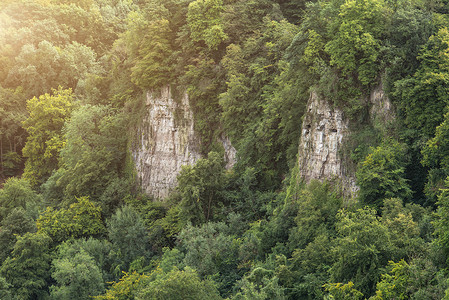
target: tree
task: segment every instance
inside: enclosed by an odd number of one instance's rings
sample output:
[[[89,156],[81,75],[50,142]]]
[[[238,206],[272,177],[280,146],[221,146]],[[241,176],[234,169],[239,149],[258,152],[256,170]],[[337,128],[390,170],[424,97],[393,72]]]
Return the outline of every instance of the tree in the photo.
[[[374,300],[391,299],[444,299],[444,294],[448,284],[442,273],[438,271],[437,267],[427,258],[421,257],[416,257],[408,263],[403,260],[396,262],[390,261],[386,271],[382,276],[382,280],[377,283],[376,295],[370,298]]]
[[[290,231],[289,242],[292,249],[297,248],[303,248],[318,236],[324,234],[328,234],[333,235],[333,231],[335,226],[337,212],[342,207],[342,200],[332,190],[329,184],[326,183],[322,184],[316,181],[310,183],[307,187],[303,188],[295,201],[300,204],[295,219],[296,226]]]
[[[392,86],[392,92],[390,96],[393,101],[395,92],[394,82],[405,78],[415,73],[419,67],[419,63],[418,59],[420,50],[432,34],[434,30],[434,24],[430,21],[432,17],[432,13],[414,6],[411,1],[403,1],[400,7],[395,8],[390,22],[386,27],[389,46],[387,50],[387,55],[389,63],[386,69],[388,81],[390,81]]]
[[[425,252],[426,248],[419,237],[418,224],[414,222],[410,210],[410,206],[404,208],[400,200],[396,199],[389,199],[385,201],[382,217],[378,217],[375,209],[367,207],[353,211],[342,210],[337,214],[338,221],[336,225],[337,237],[334,241],[331,252],[334,261],[329,271],[330,277],[330,282],[353,282],[355,288],[361,292],[367,297],[373,295],[376,290],[376,283],[380,281],[383,270],[391,260],[396,261],[409,259]],[[394,288],[398,294],[391,294],[398,296],[402,293],[404,288],[408,288],[412,284],[404,283],[402,278],[397,277],[397,281],[387,283],[391,278],[385,281],[385,289]],[[419,288],[420,282],[414,286]],[[398,277],[402,271],[397,272]]]
[[[54,46],[51,42],[45,40],[39,42],[37,47],[31,44],[25,45],[16,58],[16,62],[9,72],[6,80],[9,86],[15,87],[22,86],[29,97],[37,96],[47,93],[61,85],[64,89],[75,89],[79,81],[85,78],[89,73],[98,74],[101,69],[96,61],[96,56],[92,49],[75,41],[62,48]]]
[[[65,140],[62,134],[62,129],[65,122],[69,117],[74,106],[73,95],[71,90],[65,90],[61,89],[54,90],[52,95],[48,94],[42,95],[37,98],[35,97],[27,102],[27,109],[30,115],[24,122],[23,125],[29,136],[23,150],[23,155],[27,158],[23,177],[29,181],[32,186],[37,186],[43,183],[51,174],[53,170],[57,169],[59,153],[64,145]]]
[[[0,298],[4,300],[13,300],[12,295],[10,290],[10,286],[12,286],[6,282],[5,278],[1,277],[0,278]]]
[[[420,235],[420,225],[418,222],[418,218],[412,205],[403,206],[401,199],[395,198],[388,199],[385,199],[383,204],[381,221],[389,230],[391,246],[391,250],[394,255],[401,258],[407,258],[419,255],[420,252],[425,252],[427,247]]]
[[[114,215],[110,219],[107,224],[108,234],[109,238],[112,243],[113,254],[115,257],[115,270],[112,270],[116,276],[120,276],[122,271],[128,271],[131,263],[137,259],[147,259],[149,256],[149,248],[150,248],[147,231],[140,215],[130,206],[125,206],[118,209]]]
[[[221,203],[222,197],[220,194],[225,182],[225,176],[224,159],[218,152],[210,152],[207,159],[199,159],[194,166],[184,166],[177,177],[178,183],[177,189],[182,198],[181,202],[182,214],[182,218],[195,224],[201,224],[213,219],[215,217],[214,213]]]
[[[37,227],[39,233],[44,233],[52,238],[54,243],[58,243],[66,240],[70,238],[77,238],[94,236],[95,237],[102,236],[106,232],[101,215],[101,209],[93,204],[87,197],[77,198],[77,202],[70,205],[68,209],[63,208],[58,210],[48,207],[47,208],[36,221]]]
[[[375,210],[371,208],[366,208],[353,211],[342,210],[337,214],[338,221],[336,225],[338,236],[331,250],[333,256],[335,260],[330,270],[330,282],[347,282],[352,281],[355,288],[367,296],[374,293],[376,284],[380,278],[381,268],[387,265],[388,261],[394,258],[390,238],[389,229],[379,221]]]
[[[437,205],[436,218],[433,223],[435,230],[434,234],[436,237],[433,242],[442,253],[445,261],[446,265],[449,265],[449,189],[445,188],[443,190],[442,188],[438,197]],[[449,183],[449,177],[446,181],[446,187]]]
[[[100,270],[102,272],[103,282],[109,282],[114,280],[114,277],[111,273],[111,266],[113,257],[111,255],[112,246],[111,242],[106,239],[98,239],[90,237],[87,239],[85,238],[70,240],[63,243],[67,245],[66,246],[65,256],[69,258],[73,256],[78,253],[85,252],[89,257],[93,258],[95,264]]]
[[[325,284],[324,286],[331,296],[330,299],[341,300],[362,299],[363,295],[361,292],[354,288],[354,286],[353,282],[349,282],[346,284],[337,283],[333,284]]]
[[[21,208],[27,211],[28,214],[32,217],[37,217],[38,211],[39,206],[41,201],[41,197],[32,189],[28,181],[24,179],[21,179],[14,177],[7,179],[2,189],[0,189],[0,221],[8,216],[11,211],[15,208]]]
[[[287,18],[290,23],[294,23],[295,24],[300,23],[301,19],[303,16],[304,11],[306,7],[306,1],[302,0],[278,0],[275,2],[278,2],[283,12],[283,15]]]
[[[294,129],[289,123],[286,130],[286,123],[298,121],[303,106],[306,102],[304,96],[295,93],[302,88],[292,87],[289,75],[296,76],[291,74],[290,64],[283,60],[282,54],[291,43],[298,30],[297,27],[285,21],[276,21],[265,17],[258,21],[254,34],[241,42],[232,44],[227,47],[226,55],[222,58],[221,62],[226,71],[226,90],[220,94],[219,103],[223,111],[221,118],[224,129],[239,153],[239,163],[256,169],[260,174],[276,182],[285,174],[287,167],[287,150],[292,143],[296,144],[294,137],[286,141],[284,136],[292,134]],[[255,3],[246,3],[250,7]]]
[[[179,248],[185,251],[184,264],[195,269],[201,278],[206,278],[206,276],[217,276],[216,281],[218,285],[218,289],[222,296],[228,296],[232,287],[241,277],[243,272],[239,266],[240,261],[239,256],[239,243],[235,236],[228,234],[230,228],[223,223],[215,223],[209,222],[199,227],[187,226],[179,233],[178,238]]]
[[[85,105],[74,111],[70,120],[66,125],[64,132],[64,138],[66,142],[61,149],[60,168],[54,175],[55,187],[63,190],[66,201],[70,203],[73,197],[89,196],[93,200],[98,200],[112,182],[122,175],[126,153],[126,146],[127,136],[122,131],[127,125],[127,119],[126,115],[107,106],[97,106]]]
[[[23,98],[23,94],[20,89],[16,90],[16,91],[5,89],[0,86],[0,177],[11,176],[15,175],[22,160],[20,153],[25,141],[25,132],[22,127],[22,123],[26,118],[26,104]]]
[[[187,23],[189,27],[192,40],[197,41],[195,42],[201,41],[205,43],[209,49],[214,50],[225,40],[228,38],[224,30],[220,14],[224,9],[222,0],[197,0],[190,3],[187,15]]]
[[[337,214],[342,205],[342,200],[338,195],[337,191],[333,191],[330,184],[313,181],[298,192],[295,198],[287,198],[288,201],[295,201],[297,204],[297,212],[294,218],[294,226],[289,230],[288,245],[290,250],[293,251],[289,270],[294,273],[294,280],[291,280],[288,287],[292,294],[298,297],[302,296],[311,295],[316,298],[321,298],[325,296],[321,287],[329,280],[328,271],[334,261],[334,257],[329,250],[333,245],[333,240],[336,234],[335,230],[337,219]]]
[[[429,37],[428,42],[422,47],[417,59],[421,64],[412,77],[407,77],[395,83],[395,94],[399,99],[399,107],[404,113],[404,121],[407,127],[415,130],[415,136],[426,140],[434,135],[436,127],[442,123],[449,103],[448,91],[449,85],[449,60],[448,56],[449,48],[449,32],[447,28],[443,27],[435,34]]]
[[[132,67],[131,79],[133,83],[142,88],[149,89],[154,89],[159,88],[170,83],[172,79],[172,75],[173,71],[171,57],[172,47],[169,39],[171,32],[169,21],[164,19],[154,21],[147,25],[145,36],[138,50],[138,57],[136,58],[134,67]]]
[[[104,292],[104,283],[101,271],[97,265],[93,257],[88,254],[84,249],[74,250],[69,243],[63,243],[58,248],[57,258],[52,261],[52,278],[56,280],[56,285],[50,286],[50,294],[53,299],[76,299],[83,300],[92,296],[96,296]]]
[[[235,294],[235,296],[231,299],[242,300],[266,300],[270,299],[277,300],[284,300],[289,298],[285,294],[285,289],[279,283],[279,279],[272,270],[268,270],[261,267],[255,266],[248,275],[243,278],[237,285],[241,287],[241,291]]]
[[[421,151],[422,157],[421,163],[426,167],[430,168],[427,178],[428,178],[425,189],[427,197],[434,202],[440,192],[439,188],[444,186],[444,181],[449,173],[449,161],[448,157],[449,151],[449,145],[447,141],[449,137],[449,113],[445,113],[444,120],[436,129],[435,136],[427,141]]]
[[[259,220],[265,216],[266,210],[266,206],[272,199],[276,197],[276,193],[272,192],[261,192],[258,188],[258,183],[257,176],[258,174],[254,168],[248,167],[242,173],[238,172],[231,172],[227,174],[228,182],[222,194],[227,204],[224,208],[225,212],[229,215],[228,213],[236,212],[247,222],[251,222]]]
[[[23,208],[19,207],[13,209],[0,223],[0,264],[10,255],[17,240],[17,237],[23,235],[28,232],[36,232],[36,226],[34,220],[27,214]]]
[[[201,280],[196,272],[192,269],[187,267],[184,271],[175,267],[170,271],[166,272],[159,268],[148,274],[140,274],[136,272],[130,273],[124,273],[123,277],[118,282],[114,282],[110,289],[104,294],[93,298],[97,300],[108,300],[117,299],[130,300],[134,299],[139,300],[147,299],[162,300],[188,300],[192,299],[199,300],[217,300],[221,299],[215,286],[211,280]]]
[[[26,233],[25,235],[18,237],[17,241],[12,252],[11,256],[4,261],[0,269],[0,275],[6,279],[7,283],[12,285],[10,289],[13,295],[18,299],[43,299],[47,293],[48,285],[50,278],[50,263],[51,259],[49,247],[52,239],[43,233]]]
[[[141,287],[136,296],[136,300],[150,299],[159,300],[217,300],[222,299],[212,281],[208,280],[201,280],[195,271],[187,267],[185,270],[180,270],[176,268],[165,274],[156,269],[153,275],[155,278],[151,281],[146,281]]]
[[[398,197],[405,200],[411,197],[412,192],[405,177],[405,163],[403,154],[405,150],[402,145],[396,142],[391,142],[372,149],[370,154],[359,164],[359,168],[356,172],[357,182],[360,187],[359,198],[363,204],[373,205],[379,208],[385,198]]]
[[[409,265],[403,260],[401,260],[397,263],[390,261],[389,264],[389,272],[385,274],[382,274],[382,279],[377,285],[377,289],[375,299],[410,299],[406,293],[408,285],[411,283],[409,278],[408,271]]]
[[[138,292],[139,288],[148,277],[148,275],[140,274],[135,271],[131,273],[126,273],[125,271],[123,275],[118,282],[113,282],[111,287],[107,290],[105,294],[93,297],[98,300],[118,300],[116,299],[125,300],[132,300],[136,299],[136,293]]]
[[[381,39],[387,19],[387,5],[381,0],[357,0],[355,1],[346,2],[340,6],[339,16],[330,24],[330,32],[331,40],[326,44],[325,49],[330,56],[330,64],[335,66],[341,70],[343,76],[349,78],[355,76],[362,85],[368,86],[373,83],[379,72],[379,63],[380,49],[382,44]]]

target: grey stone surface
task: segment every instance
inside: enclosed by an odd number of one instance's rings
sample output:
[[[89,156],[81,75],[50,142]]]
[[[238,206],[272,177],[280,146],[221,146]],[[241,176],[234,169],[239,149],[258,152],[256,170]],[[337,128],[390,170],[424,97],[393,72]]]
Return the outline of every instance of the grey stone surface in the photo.
[[[336,182],[341,185],[345,195],[351,198],[356,197],[359,187],[357,186],[354,172],[347,168],[348,164],[341,156],[341,150],[346,139],[350,134],[349,121],[344,115],[343,111],[332,106],[327,100],[320,97],[314,92],[312,92],[309,99],[306,112],[303,120],[298,159],[300,175],[307,183],[314,179],[322,181],[325,180]],[[373,121],[388,122],[394,118],[394,113],[391,102],[385,94],[381,84],[371,92],[367,101],[370,106],[370,116]]]
[[[159,199],[166,198],[172,189],[176,187],[176,178],[183,165],[192,165],[202,157],[200,151],[200,140],[194,129],[193,113],[190,107],[187,93],[182,94],[179,99],[174,100],[170,87],[166,86],[157,92],[148,92],[146,96],[146,105],[141,124],[138,130],[138,140],[132,150],[133,157],[139,184],[145,193]],[[235,162],[235,150],[228,139],[224,136],[221,140],[226,152],[225,158],[229,169]]]

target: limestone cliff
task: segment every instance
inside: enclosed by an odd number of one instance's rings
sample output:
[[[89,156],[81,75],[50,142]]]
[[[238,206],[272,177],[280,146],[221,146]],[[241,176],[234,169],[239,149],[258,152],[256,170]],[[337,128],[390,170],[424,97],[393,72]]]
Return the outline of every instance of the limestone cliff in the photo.
[[[132,152],[139,184],[144,192],[156,198],[162,199],[168,196],[170,192],[176,185],[176,178],[183,165],[192,165],[202,157],[200,151],[200,140],[194,129],[193,113],[190,107],[187,93],[183,93],[179,98],[175,100],[169,86],[163,88],[158,92],[148,92],[146,96],[146,104],[141,124],[138,130],[138,137]],[[227,167],[231,167],[235,161],[235,150],[226,137],[221,138],[226,153],[225,158],[227,163]]]
[[[356,197],[359,188],[356,184],[355,173],[347,168],[348,163],[341,157],[341,150],[346,139],[350,134],[349,120],[345,116],[342,110],[334,107],[325,99],[319,97],[317,93],[312,92],[308,102],[302,125],[302,129],[298,159],[300,175],[307,183],[314,179],[321,180],[338,181],[341,185],[345,194],[350,197]],[[370,108],[370,116],[373,121],[387,122],[394,118],[394,112],[390,101],[384,92],[382,85],[380,85],[374,89],[366,100],[367,104]]]

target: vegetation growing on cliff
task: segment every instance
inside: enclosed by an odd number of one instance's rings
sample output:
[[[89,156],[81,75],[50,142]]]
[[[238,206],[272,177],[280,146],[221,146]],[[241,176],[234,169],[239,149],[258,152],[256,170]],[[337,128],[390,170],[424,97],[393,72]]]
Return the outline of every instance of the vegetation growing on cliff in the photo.
[[[449,296],[449,195],[448,126],[449,84],[449,5],[444,1],[322,0],[318,1],[288,0],[0,0],[0,299],[228,299],[441,299]],[[203,157],[194,166],[185,166],[178,176],[178,185],[169,198],[159,202],[141,193],[129,168],[129,149],[136,120],[141,116],[141,94],[169,85],[179,93],[187,90],[194,115],[195,129],[201,137]],[[311,91],[346,113],[354,133],[344,153],[357,167],[355,172],[360,190],[356,201],[348,201],[338,187],[326,182],[301,182],[296,164],[302,117]],[[368,94],[382,83],[397,113],[392,124],[383,124],[369,117]],[[232,170],[226,170],[217,139],[224,131],[238,151],[238,162]]]

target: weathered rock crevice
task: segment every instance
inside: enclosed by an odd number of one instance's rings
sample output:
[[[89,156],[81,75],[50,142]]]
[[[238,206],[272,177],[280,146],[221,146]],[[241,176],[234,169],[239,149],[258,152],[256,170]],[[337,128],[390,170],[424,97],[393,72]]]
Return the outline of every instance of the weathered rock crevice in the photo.
[[[139,185],[145,193],[159,199],[166,198],[175,187],[177,183],[176,178],[183,165],[194,165],[202,156],[200,151],[201,141],[194,129],[194,120],[187,93],[183,93],[179,98],[175,100],[170,87],[166,86],[159,91],[147,93],[143,116],[137,132],[137,139],[132,149],[132,153]],[[229,139],[223,136],[219,139],[225,150],[225,159],[229,169],[235,163],[236,151],[230,143]]]

